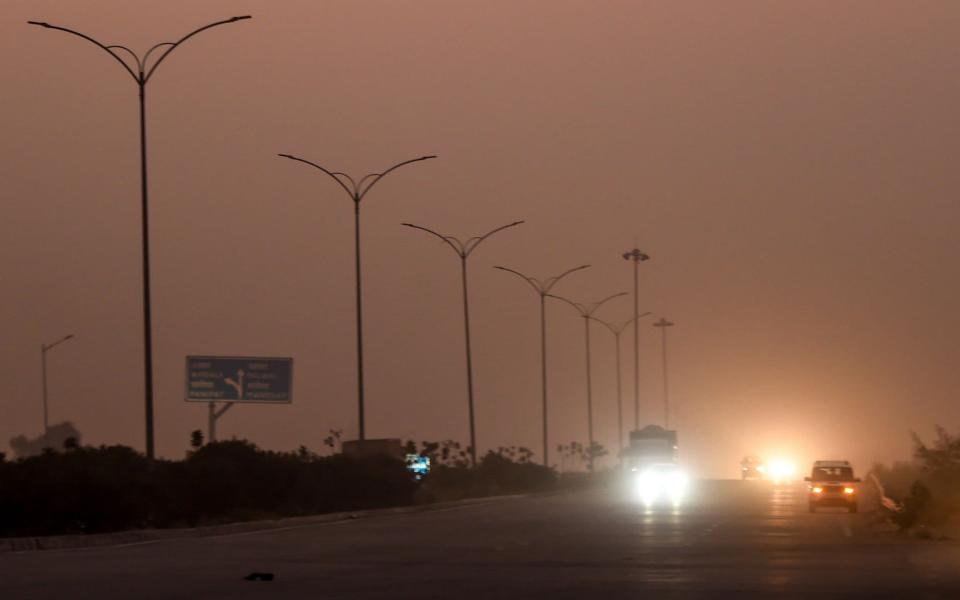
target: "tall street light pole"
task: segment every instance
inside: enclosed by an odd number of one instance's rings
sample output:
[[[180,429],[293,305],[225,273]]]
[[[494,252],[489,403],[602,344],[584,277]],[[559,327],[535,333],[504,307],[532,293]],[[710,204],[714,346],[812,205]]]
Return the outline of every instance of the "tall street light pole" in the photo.
[[[47,443],[49,431],[48,406],[47,366],[46,356],[48,351],[57,346],[73,338],[75,334],[69,334],[50,344],[41,344],[42,381],[43,417],[43,435],[44,443]]]
[[[477,464],[477,447],[475,429],[475,418],[472,363],[467,276],[467,260],[471,253],[485,240],[497,232],[522,224],[525,221],[516,221],[509,224],[498,227],[481,236],[472,237],[464,241],[453,236],[441,234],[423,226],[407,223],[402,223],[405,226],[424,231],[437,237],[449,246],[460,257],[461,265],[466,357],[467,385],[471,463],[474,468]]]
[[[360,231],[360,208],[361,202],[374,185],[391,172],[405,165],[434,158],[434,155],[424,156],[400,162],[379,173],[370,173],[357,180],[345,173],[333,171],[311,161],[288,154],[277,155],[312,166],[329,176],[345,191],[354,203],[354,228],[356,327],[358,418],[358,439],[361,443],[366,439],[365,430],[365,406],[363,344],[361,270]]]
[[[174,42],[165,42],[154,45],[141,56],[122,45],[105,45],[90,36],[68,28],[52,25],[46,22],[28,21],[29,24],[62,31],[79,37],[95,45],[113,57],[135,81],[139,91],[141,187],[141,218],[143,305],[145,378],[144,383],[146,426],[146,456],[152,460],[155,455],[153,405],[152,331],[151,308],[149,244],[149,224],[146,143],[146,87],[157,68],[170,53],[190,38],[210,28],[252,18],[246,15],[215,22],[196,29]],[[154,51],[160,51],[154,62],[149,62]],[[134,69],[123,57],[132,57]]]
[[[601,323],[613,334],[615,342],[616,378],[618,422],[618,456],[623,450],[623,417],[622,394],[621,359],[621,346],[620,342],[621,336],[627,325],[637,320],[634,317],[628,320],[619,322],[610,322],[594,317],[590,318]],[[641,318],[650,315],[650,312],[646,312],[638,316]]]
[[[588,470],[593,473],[594,467],[594,447],[591,374],[590,329],[590,322],[595,311],[606,302],[614,298],[626,295],[626,292],[621,292],[609,296],[599,301],[586,305],[569,300],[563,297],[550,294],[549,296],[567,303],[575,309],[584,320],[585,334],[586,380],[587,417],[588,425]]]
[[[635,248],[623,254],[623,258],[633,262],[634,266],[634,275],[633,280],[634,318],[633,322],[634,328],[634,407],[635,411],[634,416],[634,429],[639,431],[639,329],[638,272],[639,264],[644,261],[649,260],[650,256]]]
[[[582,265],[566,271],[557,276],[548,278],[542,281],[525,275],[515,270],[501,266],[495,266],[495,268],[517,275],[529,283],[540,297],[541,352],[542,413],[543,445],[543,466],[549,466],[547,382],[546,341],[545,299],[555,285],[564,277],[569,274],[582,269],[587,268],[591,265]]]
[[[676,324],[664,318],[662,318],[652,326],[660,328],[662,337],[662,357],[663,379],[664,401],[664,416],[665,428],[669,430],[669,386],[668,379],[667,346],[667,328]]]

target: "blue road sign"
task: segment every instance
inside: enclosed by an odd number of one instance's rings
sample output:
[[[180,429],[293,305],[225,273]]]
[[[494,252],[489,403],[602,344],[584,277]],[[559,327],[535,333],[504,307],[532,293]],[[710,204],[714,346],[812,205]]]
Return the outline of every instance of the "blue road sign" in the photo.
[[[188,356],[186,363],[186,401],[219,402],[285,403],[292,402],[292,358],[224,357],[198,356]]]

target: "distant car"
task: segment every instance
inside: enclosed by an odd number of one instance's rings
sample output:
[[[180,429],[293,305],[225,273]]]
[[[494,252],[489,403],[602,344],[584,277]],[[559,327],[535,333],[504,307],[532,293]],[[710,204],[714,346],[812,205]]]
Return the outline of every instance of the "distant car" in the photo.
[[[766,468],[762,460],[755,456],[750,455],[743,458],[740,464],[741,466],[741,476],[742,480],[753,479],[763,479],[766,469]]]
[[[848,461],[836,460],[822,460],[814,462],[810,476],[805,478],[808,483],[808,504],[809,512],[814,513],[818,507],[830,506],[847,508],[850,513],[856,513],[858,509],[858,492],[857,485],[861,479],[854,477],[853,467]]]

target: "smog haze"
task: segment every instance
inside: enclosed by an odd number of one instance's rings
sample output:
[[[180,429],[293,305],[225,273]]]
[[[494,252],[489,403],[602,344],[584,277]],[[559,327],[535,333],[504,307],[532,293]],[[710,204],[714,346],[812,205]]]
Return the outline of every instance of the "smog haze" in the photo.
[[[517,445],[540,451],[539,298],[521,280],[493,268],[501,264],[542,278],[590,263],[558,284],[555,292],[584,303],[632,288],[632,267],[621,255],[636,246],[652,257],[640,267],[641,346],[641,423],[662,423],[661,345],[654,319],[670,318],[670,391],[684,459],[702,476],[733,476],[743,454],[849,459],[861,467],[910,456],[910,434],[957,423],[960,221],[957,28],[960,5],[943,2],[476,2],[65,2],[9,0],[0,9],[0,68],[5,80],[0,153],[3,185],[0,381],[4,385],[0,441],[42,430],[40,344],[76,334],[48,356],[50,422],[72,421],[90,444],[144,445],[137,86],[119,66],[89,44],[27,25],[26,20],[50,21],[141,51],[216,19],[251,13],[255,18],[192,40],[166,61],[149,83],[148,120],[157,453],[183,457],[191,431],[206,427],[206,405],[183,402],[186,355],[275,356],[295,359],[292,404],[237,406],[219,422],[220,436],[246,438],[268,449],[320,448],[330,428],[357,436],[353,204],[324,174],[276,156],[288,152],[348,173],[376,172],[406,158],[436,154],[438,158],[395,172],[362,202],[367,436],[468,441],[460,262],[438,239],[401,226],[405,221],[466,238],[520,219],[526,222],[486,241],[469,260],[478,450]],[[551,433],[553,442],[586,441],[583,324],[569,306],[548,303]],[[596,438],[610,450],[616,446],[614,338],[599,325],[591,333]],[[622,336],[625,418],[633,423],[632,329]],[[619,322],[632,316],[631,296],[604,304],[597,316]]]

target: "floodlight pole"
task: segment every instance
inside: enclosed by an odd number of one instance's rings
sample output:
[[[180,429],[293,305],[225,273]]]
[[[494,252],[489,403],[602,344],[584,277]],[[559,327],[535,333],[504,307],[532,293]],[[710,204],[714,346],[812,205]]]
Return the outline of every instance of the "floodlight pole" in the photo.
[[[593,424],[592,397],[591,366],[590,325],[591,318],[596,310],[609,300],[628,294],[624,292],[620,292],[609,296],[599,301],[586,305],[569,300],[563,297],[550,294],[549,296],[567,303],[575,309],[584,320],[585,332],[586,382],[587,415],[588,427],[588,468],[589,472],[594,472],[594,447]]]
[[[623,258],[633,262],[634,267],[633,280],[634,320],[634,401],[634,426],[635,430],[639,430],[639,328],[638,324],[639,318],[638,285],[638,269],[640,262],[649,260],[650,256],[635,248],[623,254]]]
[[[667,328],[676,324],[664,318],[662,318],[652,325],[661,329],[662,338],[662,360],[663,378],[664,400],[664,416],[665,428],[669,430],[669,384],[668,379],[667,346]]]
[[[623,441],[623,417],[622,394],[621,359],[621,345],[620,343],[621,335],[628,324],[635,321],[636,317],[628,320],[619,322],[610,322],[594,317],[590,318],[601,323],[613,334],[615,343],[616,378],[618,420],[618,437],[619,451],[621,454],[624,448]],[[638,316],[641,318],[650,315],[650,312],[646,312]]]
[[[531,285],[540,297],[541,352],[541,378],[542,400],[543,462],[544,466],[549,466],[548,425],[547,378],[545,299],[557,282],[568,274],[587,268],[591,265],[582,265],[566,271],[557,276],[548,278],[542,281],[535,278],[526,276],[518,271],[502,266],[495,266],[495,268],[517,275]]]
[[[371,188],[389,173],[405,165],[434,158],[434,155],[424,156],[400,162],[379,173],[370,173],[357,180],[345,173],[330,170],[311,161],[288,154],[278,154],[278,156],[307,164],[323,172],[335,181],[348,195],[354,204],[355,295],[356,311],[357,384],[358,406],[358,439],[361,443],[366,439],[365,420],[365,399],[364,376],[362,303],[360,225],[360,204]]]
[[[238,16],[208,24],[189,33],[175,42],[167,42],[156,44],[144,53],[142,57],[125,46],[117,45],[105,45],[90,36],[68,28],[52,25],[46,22],[28,21],[29,24],[62,31],[79,37],[95,45],[109,54],[124,68],[137,84],[139,92],[141,187],[142,282],[143,288],[143,305],[145,377],[144,382],[146,432],[145,447],[147,457],[152,460],[155,456],[154,422],[151,297],[150,286],[149,233],[146,128],[146,86],[156,69],[170,53],[188,39],[210,28],[252,18],[247,16]],[[117,52],[121,51],[134,60],[136,71]],[[161,52],[154,63],[148,64],[151,54],[157,50]]]
[[[41,344],[42,380],[43,419],[43,434],[44,444],[47,444],[49,433],[48,404],[47,365],[46,355],[48,351],[57,346],[73,338],[75,334],[69,334],[50,344]]]
[[[468,403],[471,462],[473,467],[477,467],[477,448],[475,428],[475,416],[470,329],[467,277],[467,259],[479,244],[497,232],[522,224],[525,221],[516,221],[496,228],[483,235],[462,240],[453,236],[441,234],[426,227],[409,223],[402,223],[405,226],[424,231],[437,237],[449,246],[460,258],[461,264],[466,360]]]

